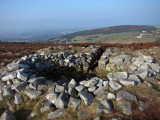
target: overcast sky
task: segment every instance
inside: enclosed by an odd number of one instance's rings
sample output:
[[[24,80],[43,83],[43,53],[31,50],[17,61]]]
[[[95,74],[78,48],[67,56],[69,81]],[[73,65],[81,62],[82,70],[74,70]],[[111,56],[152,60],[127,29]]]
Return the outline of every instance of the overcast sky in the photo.
[[[13,31],[30,31],[55,29],[86,28],[97,28],[118,25],[160,25],[160,0],[0,0],[0,32]]]

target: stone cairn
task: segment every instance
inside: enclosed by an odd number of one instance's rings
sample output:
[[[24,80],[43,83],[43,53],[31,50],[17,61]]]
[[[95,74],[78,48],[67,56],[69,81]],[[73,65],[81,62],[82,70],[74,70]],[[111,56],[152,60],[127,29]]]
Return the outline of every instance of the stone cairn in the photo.
[[[96,97],[100,101],[97,105],[97,114],[102,112],[106,113],[112,113],[114,109],[114,106],[111,99],[116,99],[118,105],[122,110],[123,113],[127,115],[132,115],[132,109],[131,102],[139,102],[140,104],[139,108],[142,110],[147,109],[145,104],[143,101],[138,101],[136,96],[126,91],[122,90],[123,86],[129,86],[127,85],[137,86],[144,82],[145,82],[147,86],[152,87],[152,85],[144,80],[147,78],[151,80],[160,80],[160,67],[154,58],[150,56],[146,56],[143,54],[139,54],[135,57],[130,56],[125,54],[119,55],[115,55],[113,51],[109,48],[105,50],[102,55],[101,47],[95,46],[90,46],[85,48],[82,53],[76,54],[70,54],[66,52],[53,53],[42,51],[38,54],[31,55],[23,57],[19,60],[16,60],[9,64],[5,67],[0,70],[0,101],[4,101],[3,100],[5,96],[12,96],[12,99],[9,99],[6,104],[9,106],[13,103],[18,106],[18,105],[22,104],[24,100],[22,94],[26,95],[30,99],[35,99],[38,97],[44,96],[46,100],[44,103],[42,108],[40,108],[40,112],[43,113],[50,110],[53,106],[57,109],[48,114],[48,119],[53,119],[62,116],[65,111],[65,109],[68,105],[76,110],[82,101],[87,107],[91,104]],[[78,82],[74,79],[68,79],[67,77],[63,76],[63,72],[72,67],[76,67],[80,68],[85,71],[89,70],[96,65],[98,63],[98,68],[109,71],[108,75],[106,76],[106,80],[102,80],[101,78],[97,77],[93,77],[88,80],[85,80]],[[10,110],[6,110],[1,116],[0,119],[6,120],[9,119],[14,120],[16,119]],[[48,80],[45,76],[49,73],[51,73],[54,75],[59,75],[62,77],[56,81],[52,80]],[[106,96],[106,90],[118,91],[117,94],[109,92]],[[35,115],[33,111],[28,119],[34,117]],[[115,69],[122,72],[111,72]]]

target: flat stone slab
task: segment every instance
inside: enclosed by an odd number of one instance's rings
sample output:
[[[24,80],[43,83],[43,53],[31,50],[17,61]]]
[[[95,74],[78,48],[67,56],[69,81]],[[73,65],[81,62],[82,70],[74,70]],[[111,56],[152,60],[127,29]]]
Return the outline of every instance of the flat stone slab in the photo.
[[[65,109],[58,109],[54,111],[50,113],[49,113],[47,118],[50,119],[52,119],[57,118],[62,116],[65,111]]]
[[[103,112],[107,114],[108,113],[112,113],[114,108],[113,107],[112,101],[110,100],[105,100],[101,101],[97,106],[97,110],[96,108],[97,113]]]
[[[24,92],[25,96],[26,95],[31,99],[37,98],[39,96],[43,94],[43,92],[42,91],[32,90],[27,90],[25,91]]]
[[[91,93],[85,92],[80,92],[79,94],[81,99],[83,100],[86,105],[90,105],[94,99],[94,97]]]
[[[135,96],[130,93],[126,91],[121,90],[121,92],[120,90],[117,94],[117,101],[120,100],[125,100],[132,101],[136,102],[137,100],[136,96]]]
[[[130,85],[135,86],[136,82],[135,84],[135,81],[128,79],[120,79],[119,81],[122,85],[126,86]]]
[[[109,73],[107,76],[110,81],[113,81],[121,79],[127,79],[128,77],[128,76],[127,72],[112,72],[114,73]]]

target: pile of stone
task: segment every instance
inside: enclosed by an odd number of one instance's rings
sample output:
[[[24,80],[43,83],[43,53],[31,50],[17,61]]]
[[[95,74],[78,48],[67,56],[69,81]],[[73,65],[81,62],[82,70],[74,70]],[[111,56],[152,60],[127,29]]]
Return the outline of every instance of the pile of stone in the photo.
[[[97,64],[99,57],[101,54],[101,50],[99,46],[88,46],[90,47],[82,48],[81,54],[80,52],[79,54],[75,53],[63,52],[57,53],[53,53],[42,51],[41,51],[40,55],[44,58],[51,61],[60,66],[65,66],[70,67],[75,66],[84,70],[84,71],[88,71],[91,68],[96,64]]]
[[[54,106],[57,109],[48,114],[48,119],[53,119],[62,116],[65,111],[65,109],[68,105],[74,109],[77,109],[79,105],[83,102],[86,106],[91,105],[95,98],[99,100],[99,102],[96,109],[97,113],[103,112],[106,113],[112,113],[114,109],[114,106],[111,99],[116,99],[118,105],[122,110],[124,114],[128,115],[132,114],[132,102],[139,102],[139,106],[140,110],[146,109],[146,104],[142,101],[138,101],[137,97],[128,92],[120,89],[124,86],[133,85],[131,86],[139,85],[144,82],[146,78],[150,78],[152,80],[155,78],[160,79],[159,72],[160,74],[160,67],[154,58],[142,54],[137,57],[132,57],[128,55],[123,55],[113,56],[113,51],[107,48],[98,61],[101,51],[99,47],[95,46],[91,46],[84,49],[85,54],[70,54],[66,52],[56,53],[49,53],[42,51],[39,56],[38,54],[23,57],[19,60],[14,61],[6,66],[7,67],[0,70],[0,101],[3,101],[4,96],[13,96],[6,103],[9,107],[14,101],[14,104],[19,105],[24,102],[22,93],[27,96],[31,99],[36,99],[43,96],[46,100],[40,110],[41,113],[48,111]],[[78,82],[74,79],[70,79],[62,75],[62,67],[60,66],[65,66],[67,68],[73,67],[75,65],[79,67],[83,67],[83,70],[88,70],[96,64],[97,62],[100,69],[105,69],[111,72],[107,74],[105,81],[97,77],[93,77],[89,79]],[[53,80],[48,80],[44,76],[48,73],[54,72],[60,72],[61,78],[56,82]],[[14,120],[15,118],[10,111],[6,110],[2,115],[1,118],[5,119],[9,119],[8,116]],[[112,71],[115,67],[119,70],[123,70],[123,72],[112,72]],[[116,94],[113,93],[118,90],[119,92]],[[34,113],[29,116],[34,117]],[[152,84],[146,83],[148,86]],[[112,92],[106,92],[111,90]]]

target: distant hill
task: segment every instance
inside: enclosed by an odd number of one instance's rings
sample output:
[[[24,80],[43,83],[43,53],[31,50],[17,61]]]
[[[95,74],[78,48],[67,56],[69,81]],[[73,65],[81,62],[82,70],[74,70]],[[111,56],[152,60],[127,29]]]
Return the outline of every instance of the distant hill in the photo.
[[[128,41],[132,42],[143,41],[145,40],[143,39],[148,37],[149,39],[146,39],[146,43],[151,37],[155,39],[153,40],[153,39],[149,41],[157,41],[155,40],[159,38],[160,38],[160,36],[154,36],[157,35],[158,35],[160,31],[157,27],[152,26],[140,25],[122,25],[120,26],[116,26],[104,28],[98,29],[88,30],[77,32],[70,34],[64,35],[64,36],[52,39],[51,39],[47,42],[56,43],[85,43],[92,42],[90,43],[101,42],[116,42],[124,40],[122,41],[124,42]],[[157,31],[157,34],[156,33]]]

